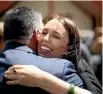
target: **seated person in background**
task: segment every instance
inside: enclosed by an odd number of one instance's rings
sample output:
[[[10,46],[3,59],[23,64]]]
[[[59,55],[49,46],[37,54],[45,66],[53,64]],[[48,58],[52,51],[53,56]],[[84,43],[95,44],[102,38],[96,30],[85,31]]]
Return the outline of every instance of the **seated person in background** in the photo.
[[[102,86],[102,55],[103,57],[102,53],[103,55],[102,46],[103,41],[102,38],[102,30],[103,28],[101,27],[96,27],[94,30],[94,37],[91,44],[91,50],[93,54],[95,57],[94,56],[91,62],[92,64],[92,68],[93,68],[96,75]],[[97,59],[97,63],[96,61]]]
[[[1,22],[0,23],[0,51],[3,50],[4,46],[3,35],[3,24],[5,23]]]
[[[78,29],[76,27],[74,23],[67,18],[63,16],[56,15],[52,17],[54,18],[49,19],[46,24],[42,32],[40,32],[40,34],[38,38],[38,54],[45,57],[52,58],[54,57],[59,58],[64,58],[72,61],[76,67],[76,70],[77,68],[79,74],[85,82],[85,85],[86,89],[90,90],[94,93],[92,94],[100,94],[101,92],[101,88],[98,83],[97,79],[96,79],[94,74],[90,67],[88,66],[84,60],[81,60],[80,55],[80,42],[78,33]],[[26,77],[21,79],[17,79],[18,81],[19,82],[15,82],[15,80],[13,77],[8,78],[13,80],[14,80],[12,83],[12,81],[8,83],[11,84],[20,84],[29,86],[31,85],[27,83],[24,82],[28,80],[25,78],[30,78],[32,77],[31,73],[29,74],[30,71],[28,70],[27,76],[25,75],[20,75],[22,76],[26,76]],[[21,74],[24,72],[22,71],[21,71],[14,66],[11,68],[15,68]],[[94,82],[96,83],[97,81],[97,85],[100,87],[98,88],[96,88],[94,84]],[[26,68],[21,66],[22,68],[20,69],[25,71]],[[32,80],[29,80],[30,83],[32,83],[31,87],[33,84],[33,83]],[[18,78],[19,75],[13,75],[17,78]],[[91,75],[94,78],[89,79]],[[90,86],[92,86],[93,87],[88,87],[88,86],[90,82]],[[92,79],[94,79],[94,81],[92,84]],[[31,70],[29,67],[27,68]],[[87,70],[85,69],[86,67],[87,69]],[[83,69],[82,70],[82,71],[79,70]],[[87,71],[90,70],[90,72]],[[88,76],[87,77],[87,78],[84,77]],[[11,74],[12,76],[12,71]],[[9,74],[10,76],[10,73]]]
[[[11,66],[17,64],[23,64],[32,65],[36,66],[44,71],[45,71],[67,82],[75,85],[76,86],[83,88],[83,83],[79,76],[76,73],[76,71],[74,65],[69,61],[64,59],[53,58],[46,58],[39,56],[38,57],[34,51],[28,47],[29,42],[34,32],[38,31],[43,26],[41,14],[38,12],[26,7],[18,7],[7,11],[7,12],[5,16],[4,25],[4,39],[6,43],[6,45],[3,51],[0,55],[0,93],[5,94],[9,93],[12,94],[21,94],[19,93],[26,94],[35,94],[33,93],[40,94],[48,94],[49,92],[45,92],[48,90],[47,88],[43,90],[40,88],[34,87],[36,88],[22,86],[20,85],[7,85],[6,82],[9,79],[5,79],[3,76],[4,71],[8,69]],[[61,39],[55,42],[60,42],[64,41],[64,39],[62,35],[64,32],[65,34],[67,33],[63,26],[62,27],[63,31],[60,35],[62,39]],[[69,42],[68,37],[64,37],[67,39],[65,44],[66,50],[68,49],[68,46],[66,46],[66,42],[67,44]],[[51,93],[54,93],[54,91],[50,92]],[[61,58],[62,55],[59,55],[60,57]],[[15,70],[11,70],[14,72],[15,72]],[[63,49],[62,51],[64,51]],[[54,50],[55,52],[55,49]],[[7,91],[8,90],[10,91]]]
[[[96,26],[98,27],[95,27],[93,31],[91,30],[85,30],[86,33],[87,31],[87,35],[86,36],[82,35],[85,33],[81,33],[82,31],[80,33],[81,37],[81,47],[82,53],[81,54],[83,58],[84,56],[84,58],[91,67],[100,83],[102,86],[102,27]]]
[[[102,51],[102,27],[96,27],[94,30],[94,36],[91,46],[92,53],[96,54],[100,54]]]

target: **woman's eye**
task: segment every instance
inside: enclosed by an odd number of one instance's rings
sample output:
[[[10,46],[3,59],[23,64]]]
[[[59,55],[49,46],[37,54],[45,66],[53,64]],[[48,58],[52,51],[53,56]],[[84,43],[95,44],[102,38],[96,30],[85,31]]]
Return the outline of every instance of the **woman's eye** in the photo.
[[[60,37],[56,36],[54,36],[55,38],[60,39]]]
[[[46,32],[42,32],[42,35],[46,35],[48,33]]]

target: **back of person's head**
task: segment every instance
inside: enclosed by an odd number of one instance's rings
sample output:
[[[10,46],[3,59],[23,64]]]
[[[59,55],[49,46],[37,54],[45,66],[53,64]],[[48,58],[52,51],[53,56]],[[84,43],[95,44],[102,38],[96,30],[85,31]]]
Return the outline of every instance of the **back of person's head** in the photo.
[[[67,31],[68,33],[69,38],[68,49],[68,53],[65,55],[64,56],[65,59],[69,59],[70,60],[74,63],[77,63],[80,58],[80,40],[78,28],[76,26],[66,15],[59,14],[56,14],[48,16],[46,18],[45,17],[43,21],[45,25],[48,21],[49,21],[55,18],[60,22],[61,22]],[[75,61],[72,61],[73,60]]]
[[[41,25],[43,25],[42,20],[41,12],[40,14],[39,12],[27,7],[23,6],[20,7],[14,8],[13,8],[6,12],[4,22],[4,39],[5,41],[10,40],[30,40],[34,32],[35,31],[40,28],[41,28]]]

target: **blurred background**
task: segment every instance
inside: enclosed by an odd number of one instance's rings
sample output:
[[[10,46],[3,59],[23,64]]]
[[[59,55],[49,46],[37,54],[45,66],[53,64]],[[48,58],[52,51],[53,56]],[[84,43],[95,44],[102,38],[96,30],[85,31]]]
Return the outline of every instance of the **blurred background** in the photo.
[[[54,1],[56,0],[52,1],[47,0],[49,1],[0,1],[0,50],[2,50],[5,44],[3,42],[3,24],[4,16],[5,12],[11,8],[19,6],[27,6],[36,10],[40,11],[44,17],[48,15],[50,15],[54,13],[62,13],[68,15],[69,18],[74,21],[77,26],[80,29],[79,34],[80,32],[81,44],[81,49],[83,52],[82,56],[83,56],[89,65],[91,66],[95,73],[97,77],[101,84],[102,84],[102,56],[103,58],[102,52],[103,54],[102,47],[102,1]]]

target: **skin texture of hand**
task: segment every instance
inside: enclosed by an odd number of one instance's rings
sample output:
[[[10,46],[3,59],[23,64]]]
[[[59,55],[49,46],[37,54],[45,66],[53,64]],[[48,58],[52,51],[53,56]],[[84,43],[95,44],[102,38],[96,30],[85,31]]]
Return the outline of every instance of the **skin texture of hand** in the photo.
[[[38,87],[41,77],[41,76],[43,72],[43,71],[36,67],[32,65],[15,65],[11,67],[6,71],[4,76],[8,79],[11,79],[13,81],[7,81],[7,84],[12,84],[10,85],[17,84],[33,87]],[[15,74],[14,72],[14,68],[16,72]]]

